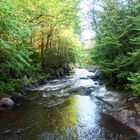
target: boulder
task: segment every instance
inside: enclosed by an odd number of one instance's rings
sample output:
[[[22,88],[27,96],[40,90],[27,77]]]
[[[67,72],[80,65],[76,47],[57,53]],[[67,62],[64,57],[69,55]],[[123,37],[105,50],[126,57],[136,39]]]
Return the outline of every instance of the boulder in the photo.
[[[25,95],[26,90],[25,89],[24,87],[20,87],[17,91],[23,95]]]
[[[94,75],[89,77],[90,78],[94,80],[102,80],[101,74],[99,70],[96,70]]]
[[[7,106],[13,106],[15,104],[13,100],[9,98],[3,98],[0,100],[0,104]]]
[[[135,131],[139,136],[140,134],[140,115],[138,114],[139,113],[131,110],[124,109],[124,110],[119,111],[121,112],[116,112],[110,113],[110,115],[119,121],[123,124],[127,125],[128,126],[134,130],[135,130]]]
[[[21,93],[15,93],[14,96],[13,95],[10,99],[14,101],[14,102],[18,102],[24,100],[25,98],[25,96]]]

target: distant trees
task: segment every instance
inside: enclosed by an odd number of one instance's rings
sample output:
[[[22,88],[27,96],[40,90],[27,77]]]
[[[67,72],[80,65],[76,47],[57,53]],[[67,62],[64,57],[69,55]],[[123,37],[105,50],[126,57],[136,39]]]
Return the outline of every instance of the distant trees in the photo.
[[[134,0],[123,2],[125,1],[115,0],[101,0],[100,2],[104,8],[99,10],[97,15],[99,19],[97,23],[98,24],[97,33],[96,45],[94,47],[93,45],[92,54],[92,59],[100,66],[100,70],[101,72],[104,76],[109,78],[112,83],[120,84],[121,87],[123,84],[125,88],[127,84],[132,89],[133,89],[136,94],[140,94],[140,60],[140,17],[140,4],[138,0]],[[100,41],[99,39],[98,37],[100,37]]]

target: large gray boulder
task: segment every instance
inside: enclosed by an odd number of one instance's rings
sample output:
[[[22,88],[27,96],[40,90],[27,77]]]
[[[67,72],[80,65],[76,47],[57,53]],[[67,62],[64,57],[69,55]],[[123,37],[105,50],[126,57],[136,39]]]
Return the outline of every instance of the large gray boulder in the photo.
[[[139,136],[140,134],[140,112],[130,110],[126,109],[124,109],[119,112],[114,112],[110,113],[110,115],[119,121],[123,124],[127,125],[128,126],[134,130],[135,130],[135,131]]]
[[[11,106],[15,105],[14,101],[12,99],[8,98],[3,98],[0,100],[0,104],[7,106]]]

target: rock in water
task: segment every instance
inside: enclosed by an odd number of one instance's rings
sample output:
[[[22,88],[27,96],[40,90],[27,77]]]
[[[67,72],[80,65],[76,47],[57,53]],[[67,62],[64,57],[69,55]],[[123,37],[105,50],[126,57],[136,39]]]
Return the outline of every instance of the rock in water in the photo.
[[[112,117],[113,117],[119,121],[123,124],[127,125],[128,126],[134,130],[139,136],[140,134],[140,117],[139,112],[134,111],[125,109],[123,110],[120,111],[122,112],[118,112],[110,113]]]
[[[1,102],[2,104],[7,106],[11,106],[15,105],[14,101],[12,99],[8,98],[3,98],[0,100],[0,104]]]

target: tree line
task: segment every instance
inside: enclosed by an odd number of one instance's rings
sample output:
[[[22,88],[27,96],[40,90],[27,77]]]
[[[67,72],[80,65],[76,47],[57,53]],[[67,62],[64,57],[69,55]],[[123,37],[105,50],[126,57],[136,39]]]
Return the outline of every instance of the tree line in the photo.
[[[138,0],[101,0],[97,1],[93,1],[93,6],[91,12],[92,22],[92,26],[95,32],[96,32],[96,36],[93,40],[97,41],[96,42],[93,46],[91,52],[92,59],[99,67],[101,74],[108,79],[110,83],[118,85],[122,88],[125,89],[132,89],[133,93],[136,95],[140,95],[140,1]]]

